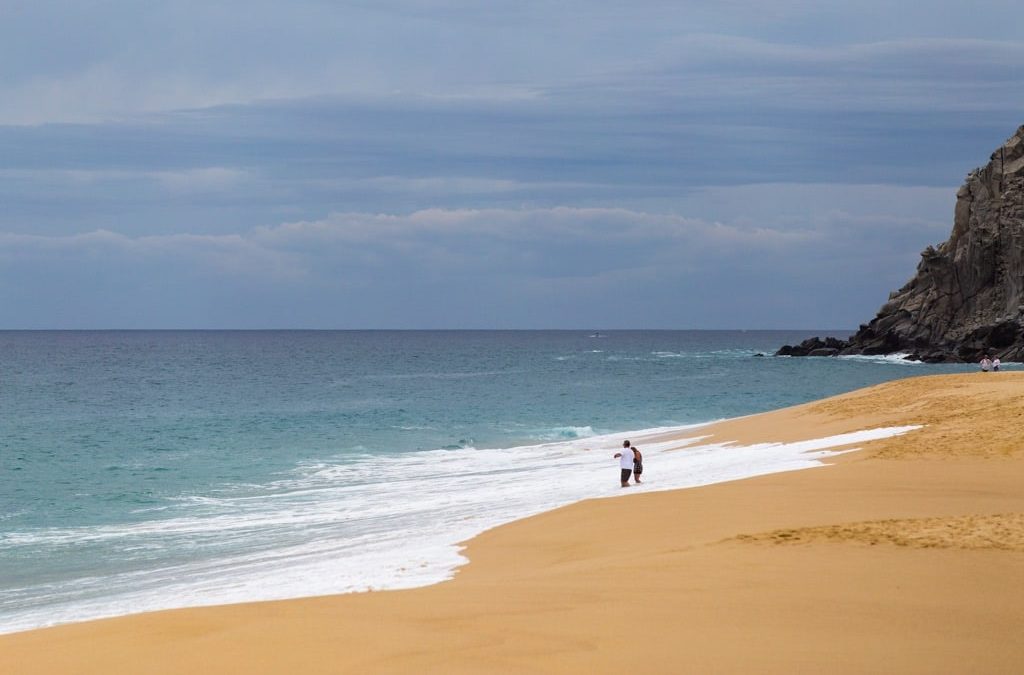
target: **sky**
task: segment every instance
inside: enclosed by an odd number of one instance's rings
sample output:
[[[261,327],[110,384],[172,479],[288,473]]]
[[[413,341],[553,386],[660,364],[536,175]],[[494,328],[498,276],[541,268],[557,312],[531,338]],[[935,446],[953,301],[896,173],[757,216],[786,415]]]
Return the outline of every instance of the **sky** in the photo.
[[[1024,5],[1017,1],[952,2],[753,0],[664,1],[262,0],[0,0],[0,328],[682,328],[857,328],[912,276],[922,250],[949,237],[957,187],[1024,122]]]

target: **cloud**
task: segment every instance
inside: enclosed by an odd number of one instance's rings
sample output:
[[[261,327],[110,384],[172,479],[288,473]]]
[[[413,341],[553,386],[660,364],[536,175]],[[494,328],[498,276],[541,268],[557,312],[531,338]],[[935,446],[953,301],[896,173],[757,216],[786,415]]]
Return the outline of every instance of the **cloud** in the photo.
[[[663,251],[666,246],[677,248],[680,255],[692,256],[711,248],[760,248],[781,247],[816,236],[807,231],[786,231],[763,227],[741,227],[668,214],[659,214],[612,208],[555,207],[544,209],[432,209],[402,215],[339,213],[322,220],[296,222],[254,231],[254,240],[266,245],[294,250],[321,250],[324,245],[343,247],[360,245],[391,249],[405,249],[413,245],[446,250],[464,265],[472,265],[483,249],[503,247],[541,256],[547,248],[560,247],[611,252],[620,247],[634,247],[651,253]],[[618,266],[627,267],[636,262],[624,258]],[[552,269],[567,263],[551,259]]]
[[[91,3],[60,0],[0,8],[0,57],[7,66],[0,75],[0,125],[122,120],[144,113],[328,96],[367,100],[395,94],[444,101],[572,101],[575,91],[610,92],[605,104],[622,103],[614,92],[658,92],[714,107],[754,98],[768,104],[821,105],[823,95],[865,110],[919,108],[926,99],[964,107],[1000,94],[1000,103],[1021,101],[992,85],[1014,83],[1022,45],[1013,27],[1020,8],[1001,0],[986,0],[969,13],[953,2],[928,3],[926,7],[868,1],[848,6],[801,2],[686,2],[491,2],[484,11],[478,3],[405,1],[332,3],[298,0],[286,6],[268,1],[132,3],[125,0]],[[985,99],[953,96],[955,91],[985,94]]]
[[[205,167],[178,171],[161,171],[148,173],[145,177],[154,179],[170,191],[190,193],[195,192],[220,191],[237,188],[240,183],[250,177],[247,171],[237,169],[221,167]]]
[[[11,264],[58,263],[64,265],[122,265],[145,266],[155,262],[188,273],[198,270],[218,276],[243,276],[248,278],[287,281],[303,278],[305,272],[295,255],[261,246],[244,235],[211,235],[181,234],[134,237],[106,230],[97,230],[92,232],[62,236],[49,236],[9,233],[0,233],[0,258]]]
[[[563,189],[582,185],[567,183],[555,183],[539,184],[523,183],[519,181],[462,176],[411,177],[399,176],[380,176],[378,177],[333,182],[329,185],[346,189],[373,190],[382,192],[423,193],[435,194],[442,193],[466,195],[515,192],[540,187],[551,189]]]
[[[660,302],[669,325],[723,324],[728,309],[743,310],[744,325],[797,322],[822,307],[855,323],[912,270],[918,250],[947,236],[954,186],[1017,126],[1024,99],[1019,66],[1024,56],[1017,3],[989,0],[968,11],[950,0],[915,5],[868,0],[854,5],[781,0],[769,8],[756,0],[601,2],[392,0],[327,3],[320,0],[132,3],[58,1],[0,5],[0,218],[1,296],[14,317],[64,316],[60,297],[95,298],[95,316],[112,316],[101,298],[118,296],[125,311],[160,321],[160,307],[192,326],[222,314],[247,325],[289,315],[304,325],[327,325],[329,315],[356,325],[479,323],[479,306],[494,306],[489,322],[588,322],[604,308],[655,323]]]
[[[520,277],[600,276],[616,270],[686,264],[694,268],[741,264],[753,256],[766,260],[780,260],[795,256],[821,255],[885,236],[890,246],[899,230],[908,231],[914,244],[922,231],[935,232],[934,224],[917,218],[878,214],[853,214],[835,209],[804,219],[769,226],[744,217],[730,223],[618,208],[586,208],[565,206],[541,209],[429,209],[406,214],[335,213],[321,220],[290,222],[229,235],[180,234],[133,237],[105,230],[66,236],[46,236],[8,233],[0,234],[0,254],[8,259],[52,256],[71,263],[84,257],[128,258],[137,261],[169,259],[220,274],[296,280],[317,276],[323,281],[370,274],[380,275],[396,268],[424,271],[436,276],[480,274]]]
[[[840,112],[923,111],[939,109],[947,111],[976,111],[997,110],[1024,105],[1019,66],[1024,57],[1024,42],[986,39],[920,38],[846,44],[812,45],[774,42],[732,35],[688,34],[663,47],[658,59],[640,63],[580,89],[602,92],[611,88],[632,92],[637,101],[658,100],[691,109],[714,110],[744,105],[766,110],[807,110]]]
[[[151,171],[100,169],[0,169],[0,178],[27,182],[60,183],[93,186],[105,184],[122,184],[128,182],[148,181],[172,192],[198,192],[221,191],[236,188],[241,183],[252,176],[245,170],[223,167],[203,167],[172,171]]]
[[[870,316],[888,293],[907,279],[923,246],[945,237],[941,223],[880,210],[828,208],[823,200],[804,215],[766,223],[742,214],[729,221],[620,208],[562,206],[547,208],[424,209],[405,214],[338,212],[321,219],[294,221],[227,234],[178,234],[133,236],[107,230],[60,236],[0,233],[0,298],[31,327],[53,326],[54,317],[64,316],[70,327],[86,325],[154,326],[465,327],[612,325],[606,316],[617,316],[618,325],[695,327],[812,325],[854,325]],[[863,187],[861,203],[881,209],[891,188]],[[791,195],[813,191],[813,186],[790,186]],[[75,297],[75,313],[68,314],[67,297]],[[746,195],[755,211],[757,190]],[[859,203],[852,191],[840,202]],[[835,298],[860,297],[837,305]]]

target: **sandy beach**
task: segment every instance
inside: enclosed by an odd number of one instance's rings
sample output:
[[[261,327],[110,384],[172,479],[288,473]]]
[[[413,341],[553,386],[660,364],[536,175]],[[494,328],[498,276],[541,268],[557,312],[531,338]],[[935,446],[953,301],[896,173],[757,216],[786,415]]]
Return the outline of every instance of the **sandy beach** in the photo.
[[[569,673],[578,672],[937,673],[1017,673],[1024,667],[1024,372],[919,377],[896,381],[805,405],[716,424],[691,433],[743,444],[802,440],[881,427],[923,425],[908,434],[863,444],[820,468],[672,492],[630,494],[623,498],[590,500],[491,530],[467,543],[468,564],[450,581],[427,588],[158,612],[0,636],[0,673],[217,673],[460,672]],[[647,465],[648,480],[657,481],[658,466]]]

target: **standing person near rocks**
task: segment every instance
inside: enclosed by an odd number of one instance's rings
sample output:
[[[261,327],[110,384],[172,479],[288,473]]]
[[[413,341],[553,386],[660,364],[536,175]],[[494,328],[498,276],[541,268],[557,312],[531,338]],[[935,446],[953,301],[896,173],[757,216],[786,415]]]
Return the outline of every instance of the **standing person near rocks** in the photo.
[[[632,450],[631,445],[629,440],[624,440],[622,446],[622,452],[615,453],[614,457],[620,459],[620,476],[621,487],[629,487],[629,479],[634,467],[634,460],[635,456]]]
[[[992,364],[992,368],[993,372],[996,372],[1000,370],[1001,363],[1000,359],[997,357],[993,359]]]
[[[982,372],[988,372],[992,366],[992,362],[989,358],[987,354],[981,359],[980,366]]]

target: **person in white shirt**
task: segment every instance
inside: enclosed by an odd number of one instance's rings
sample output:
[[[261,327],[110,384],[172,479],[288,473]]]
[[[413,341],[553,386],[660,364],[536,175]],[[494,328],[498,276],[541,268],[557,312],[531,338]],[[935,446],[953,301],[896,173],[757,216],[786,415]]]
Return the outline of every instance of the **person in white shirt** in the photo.
[[[987,355],[982,358],[980,363],[981,371],[984,372],[988,372],[993,364]]]
[[[1001,363],[1000,359],[997,357],[993,359],[992,364],[992,368],[993,372],[995,372],[999,371]]]
[[[614,457],[620,459],[621,487],[629,487],[629,479],[634,467],[634,454],[629,440],[624,440],[622,446],[622,452],[615,453]]]

